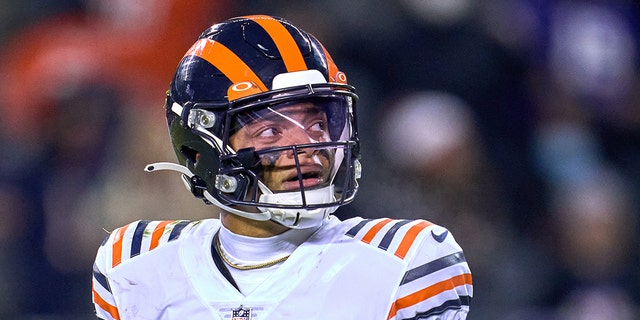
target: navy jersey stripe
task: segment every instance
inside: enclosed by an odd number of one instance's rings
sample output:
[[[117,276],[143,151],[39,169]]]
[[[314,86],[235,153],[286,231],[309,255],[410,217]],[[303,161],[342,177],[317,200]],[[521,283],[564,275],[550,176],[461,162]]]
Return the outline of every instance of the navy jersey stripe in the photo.
[[[472,298],[469,296],[460,296],[459,298],[460,304],[466,306],[470,306],[470,303]]]
[[[450,309],[460,309],[462,305],[469,306],[471,298],[468,296],[460,296],[459,299],[450,300],[446,301],[442,304],[427,311],[418,313],[413,317],[409,318],[405,318],[402,320],[411,320],[426,319],[432,316],[439,315]]]
[[[464,255],[461,251],[443,257],[412,269],[406,272],[403,278],[401,285],[408,283],[422,277],[437,271],[456,264],[466,261]]]
[[[223,261],[221,256],[216,247],[216,243],[218,243],[219,232],[215,233],[211,246],[211,252],[214,262],[216,266],[220,272],[227,280],[233,286],[240,291],[240,290],[229,270]]]
[[[374,219],[365,219],[360,222],[355,226],[350,229],[346,234],[347,235],[353,237],[368,223],[372,221]]]
[[[130,257],[133,257],[139,255],[141,250],[142,241],[146,228],[148,225],[150,221],[145,220],[141,220],[137,225],[132,239]]]
[[[110,233],[109,235],[105,236],[100,246],[103,247],[108,241],[110,237]]]
[[[410,220],[398,220],[386,233],[378,246],[380,248],[386,251],[388,248],[396,233],[399,229],[400,228],[410,222],[412,221]]]
[[[101,273],[95,264],[93,266],[93,276],[96,281],[106,290],[111,293],[111,289],[109,284],[105,275]]]
[[[171,241],[177,239],[180,235],[185,226],[186,226],[192,221],[181,221],[174,226],[170,234],[168,241]]]

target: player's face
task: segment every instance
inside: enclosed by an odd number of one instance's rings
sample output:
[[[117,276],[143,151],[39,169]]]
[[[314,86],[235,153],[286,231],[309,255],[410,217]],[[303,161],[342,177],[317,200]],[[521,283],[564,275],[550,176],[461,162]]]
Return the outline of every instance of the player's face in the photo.
[[[272,107],[256,112],[249,112],[241,116],[243,125],[235,134],[230,137],[230,144],[236,150],[252,147],[257,151],[268,148],[306,144],[330,141],[327,125],[327,115],[321,108],[309,102],[303,102],[280,107]],[[295,156],[293,149],[267,154],[261,157],[262,173],[261,179],[274,192],[300,189],[301,182],[305,188],[324,186],[329,178],[333,160],[334,151],[308,147],[296,149]],[[299,161],[302,180],[299,179],[298,171],[296,166],[296,154]]]

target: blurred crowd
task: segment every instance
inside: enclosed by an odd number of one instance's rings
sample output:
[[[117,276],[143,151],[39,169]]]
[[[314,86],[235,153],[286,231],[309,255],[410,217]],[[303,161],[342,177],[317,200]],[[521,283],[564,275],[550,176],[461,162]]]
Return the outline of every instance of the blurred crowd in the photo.
[[[205,27],[234,15],[262,13],[282,16],[320,38],[359,92],[358,112],[363,154],[363,176],[357,201],[337,211],[339,216],[422,218],[448,227],[462,245],[474,275],[474,296],[469,320],[640,319],[640,202],[640,6],[634,0],[348,0],[301,1],[199,0],[0,0],[0,153],[0,319],[85,319],[93,317],[90,296],[91,267],[96,249],[109,230],[137,219],[198,219],[217,216],[215,211],[190,195],[174,173],[144,173],[146,163],[175,160],[164,121],[163,97],[179,59]]]

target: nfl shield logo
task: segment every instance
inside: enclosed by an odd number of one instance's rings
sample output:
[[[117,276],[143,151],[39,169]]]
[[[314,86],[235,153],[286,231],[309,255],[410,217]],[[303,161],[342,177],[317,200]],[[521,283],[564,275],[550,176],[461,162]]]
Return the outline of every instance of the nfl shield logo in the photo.
[[[244,308],[241,304],[240,307],[235,309],[232,309],[232,315],[231,319],[234,320],[251,320],[251,313],[252,309],[250,308]]]

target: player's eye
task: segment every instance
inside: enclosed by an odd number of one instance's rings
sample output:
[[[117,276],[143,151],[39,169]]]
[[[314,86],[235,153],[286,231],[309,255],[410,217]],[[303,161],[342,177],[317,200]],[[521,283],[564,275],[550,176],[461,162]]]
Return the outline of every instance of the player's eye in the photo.
[[[324,123],[321,121],[319,121],[313,124],[309,128],[310,131],[325,131],[326,127]]]
[[[266,138],[273,137],[279,134],[279,130],[275,127],[265,127],[261,129],[255,134],[259,137]]]

